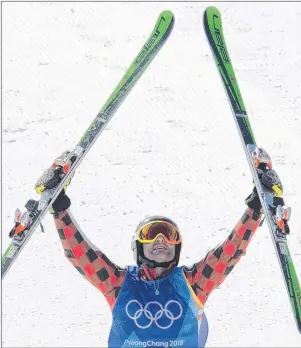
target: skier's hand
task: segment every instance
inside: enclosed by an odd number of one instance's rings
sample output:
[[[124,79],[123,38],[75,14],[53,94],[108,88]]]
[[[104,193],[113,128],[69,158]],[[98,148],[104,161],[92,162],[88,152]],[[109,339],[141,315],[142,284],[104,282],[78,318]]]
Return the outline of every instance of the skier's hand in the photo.
[[[277,223],[282,230],[286,233],[289,233],[289,230],[287,222],[290,216],[290,208],[285,207],[284,201],[282,197],[283,192],[283,188],[282,184],[278,175],[274,169],[272,169],[272,162],[270,157],[266,151],[262,148],[258,148],[254,163],[260,180],[263,186],[268,189],[272,196],[273,196],[272,205],[270,205],[270,209],[272,209],[274,214],[277,219]],[[246,198],[245,202],[250,208],[254,209],[257,213],[262,213],[262,207],[255,184],[252,193]]]
[[[281,182],[276,172],[272,168],[272,162],[270,157],[266,151],[262,148],[258,148],[258,151],[256,155],[254,163],[261,182],[271,193],[274,197],[281,197],[283,189]],[[258,212],[261,212],[261,203],[255,185],[254,186],[252,193],[247,197],[245,201],[248,206]]]
[[[58,186],[60,182],[65,175],[69,168],[68,166],[69,164],[64,162],[65,157],[69,154],[69,151],[65,151],[63,154],[56,158],[52,166],[45,170],[44,172],[37,181],[35,185],[35,189],[38,194],[40,194],[44,191]],[[54,202],[51,210],[50,208],[50,213],[57,213],[65,210],[69,208],[71,204],[69,197],[67,196],[65,192],[67,188],[71,181],[71,177],[66,183],[63,189],[58,196]]]

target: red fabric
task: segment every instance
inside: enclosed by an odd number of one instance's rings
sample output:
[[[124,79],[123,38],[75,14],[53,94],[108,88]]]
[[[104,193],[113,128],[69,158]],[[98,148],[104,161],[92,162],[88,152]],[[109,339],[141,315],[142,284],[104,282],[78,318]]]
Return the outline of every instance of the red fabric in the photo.
[[[106,293],[106,289],[103,283],[97,283],[96,286],[104,295]]]
[[[84,251],[82,247],[79,245],[75,247],[76,248],[71,249],[75,257],[76,258],[80,258],[83,254],[84,256]]]
[[[227,255],[232,256],[233,256],[236,250],[236,248],[234,244],[232,242],[228,241],[227,241],[224,247],[224,251]]]
[[[247,226],[241,223],[242,224],[238,226],[237,231],[238,236],[243,238],[243,237],[245,233],[247,228],[245,227]]]
[[[110,277],[113,285],[116,286],[117,286],[117,277],[113,274],[111,274]]]
[[[84,269],[85,273],[89,276],[95,274],[96,272],[94,266],[91,264],[89,264],[85,266]]]
[[[70,227],[66,226],[68,227],[65,227],[63,231],[64,231],[64,234],[66,238],[67,239],[71,238],[73,235],[72,231],[71,231]]]
[[[215,271],[218,273],[223,273],[226,269],[226,265],[221,262],[218,262],[215,268]]]
[[[211,280],[209,280],[205,282],[205,285],[204,290],[209,293],[212,291],[215,285],[215,282]]]

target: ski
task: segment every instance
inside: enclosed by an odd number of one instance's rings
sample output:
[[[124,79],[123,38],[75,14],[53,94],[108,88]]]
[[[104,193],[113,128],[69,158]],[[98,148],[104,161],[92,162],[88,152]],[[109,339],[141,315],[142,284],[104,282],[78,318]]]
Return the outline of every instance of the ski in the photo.
[[[64,161],[64,176],[57,187],[43,191],[39,200],[30,199],[25,206],[26,210],[23,214],[17,208],[15,216],[15,224],[9,235],[13,239],[2,256],[2,261],[1,270],[3,279],[5,275],[16,259],[45,215],[50,208],[52,204],[67,182],[72,176],[76,169],[97,139],[98,137],[124,100],[135,84],[167,40],[174,26],[174,16],[171,11],[165,10],[159,16],[154,28],[149,37],[134,60],[131,64],[118,84],[101,109],[75,147],[71,152],[66,154]]]
[[[261,183],[255,166],[256,156],[258,150],[247,113],[235,75],[224,37],[221,15],[218,9],[214,7],[209,7],[204,11],[203,20],[204,29],[218,70],[225,90],[230,103],[234,118],[245,152],[260,199],[279,262],[296,322],[298,330],[301,332],[301,291],[295,268],[292,260],[287,241],[286,235],[281,229],[277,223],[281,219],[282,207],[278,205],[275,213],[271,208],[273,201],[273,196]]]

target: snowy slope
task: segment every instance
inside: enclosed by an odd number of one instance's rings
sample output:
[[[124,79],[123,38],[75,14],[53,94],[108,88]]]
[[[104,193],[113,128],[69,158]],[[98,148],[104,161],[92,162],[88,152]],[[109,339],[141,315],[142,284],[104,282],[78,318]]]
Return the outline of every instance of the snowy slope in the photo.
[[[201,17],[207,3],[3,3],[3,163],[2,250],[10,243],[7,235],[11,227],[15,208],[21,207],[34,192],[33,187],[37,178],[59,153],[74,146],[113,89],[149,34],[160,11],[164,9],[172,9],[176,18],[175,28],[169,40],[101,136],[78,170],[69,191],[73,203],[72,211],[83,230],[112,260],[121,265],[133,263],[130,245],[132,234],[139,221],[147,215],[161,213],[177,221],[183,232],[184,242],[181,264],[191,264],[205,256],[208,250],[226,238],[245,209],[244,199],[252,188],[252,180],[231,112],[203,31]],[[293,210],[289,243],[297,271],[301,279],[301,185],[301,104],[300,87],[301,65],[301,3],[226,3],[217,5],[223,16],[226,40],[257,141],[271,153],[274,165],[284,184],[286,200]],[[105,347],[111,322],[110,311],[102,295],[80,276],[65,259],[51,216],[44,218],[45,234],[36,232],[3,282],[2,342],[4,347]],[[222,286],[213,293],[207,304],[206,311],[210,326],[208,347],[301,347],[301,336],[297,331],[269,233],[265,224],[257,233],[245,256]]]

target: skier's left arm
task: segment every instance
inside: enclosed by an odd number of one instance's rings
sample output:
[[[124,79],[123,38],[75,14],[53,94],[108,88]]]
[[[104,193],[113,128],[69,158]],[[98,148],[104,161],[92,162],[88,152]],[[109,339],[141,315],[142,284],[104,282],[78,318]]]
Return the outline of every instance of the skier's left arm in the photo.
[[[227,238],[220,244],[209,252],[204,259],[189,268],[185,266],[184,272],[187,279],[200,301],[204,304],[211,292],[223,282],[246,252],[246,250],[260,223],[262,216],[261,204],[255,186],[253,192],[246,198],[245,202],[248,207]],[[282,185],[275,171],[271,167],[271,160],[267,153],[262,149],[260,149],[260,163],[257,170],[262,172],[263,175],[260,175],[261,182],[272,192],[278,205],[284,205],[284,201],[281,197],[282,193]],[[287,225],[287,221],[283,219],[284,229],[287,234],[285,228]]]
[[[185,267],[184,270],[185,275],[192,288],[199,299],[204,305],[209,295],[216,287],[220,285],[231,272],[242,256],[246,254],[246,249],[260,223],[261,218],[261,214],[252,209],[248,208],[237,223],[226,240],[207,253],[204,259],[196,263],[191,267]]]

